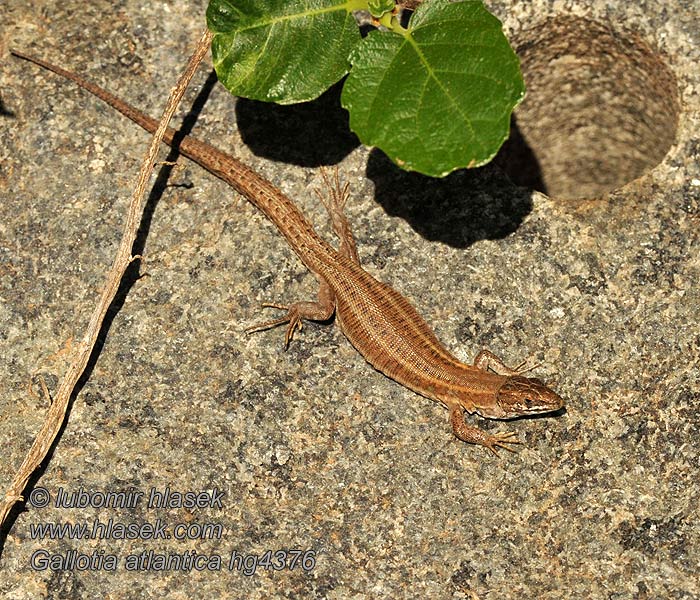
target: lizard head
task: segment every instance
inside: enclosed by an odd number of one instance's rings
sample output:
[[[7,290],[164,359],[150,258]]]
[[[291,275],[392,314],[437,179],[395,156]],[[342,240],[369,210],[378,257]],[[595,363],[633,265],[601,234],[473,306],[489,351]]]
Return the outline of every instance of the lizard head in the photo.
[[[479,414],[488,418],[508,419],[518,417],[545,413],[555,411],[563,407],[564,403],[563,399],[537,379],[520,376],[509,376],[496,393],[496,406],[490,410],[492,414],[485,414],[483,409],[479,410]]]

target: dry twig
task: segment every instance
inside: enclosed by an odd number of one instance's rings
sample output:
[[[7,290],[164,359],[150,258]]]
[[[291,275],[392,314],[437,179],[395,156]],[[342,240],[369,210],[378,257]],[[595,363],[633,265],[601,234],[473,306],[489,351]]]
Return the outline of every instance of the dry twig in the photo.
[[[151,175],[163,135],[193,75],[208,50],[211,40],[211,33],[206,29],[177,84],[172,90],[157,131],[153,137],[151,145],[142,164],[137,185],[131,198],[124,225],[121,241],[101,295],[97,303],[82,341],[77,346],[74,358],[61,382],[55,397],[51,403],[43,425],[27,455],[17,471],[0,507],[0,526],[4,522],[12,507],[17,502],[23,500],[22,493],[31,475],[45,458],[64,420],[71,395],[88,362],[107,311],[116,294],[125,271],[134,258],[131,253],[141,218],[146,187]],[[44,387],[44,394],[48,396],[48,390]]]

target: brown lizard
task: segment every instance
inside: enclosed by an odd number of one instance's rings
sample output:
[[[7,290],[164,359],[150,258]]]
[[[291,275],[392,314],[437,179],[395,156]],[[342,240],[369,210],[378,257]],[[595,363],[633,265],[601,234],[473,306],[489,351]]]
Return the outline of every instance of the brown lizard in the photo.
[[[332,191],[324,201],[340,243],[338,251],[320,237],[294,203],[270,182],[236,159],[195,138],[187,136],[177,143],[179,151],[236,189],[272,221],[307,268],[318,278],[320,285],[317,301],[297,302],[286,306],[275,304],[264,305],[286,310],[286,315],[248,329],[253,331],[288,323],[284,344],[289,343],[297,329],[301,329],[302,319],[325,321],[335,314],[346,337],[374,368],[416,392],[448,407],[453,432],[461,440],[486,447],[495,454],[498,448],[512,449],[507,445],[520,443],[511,432],[491,434],[464,422],[464,411],[493,419],[507,419],[555,411],[563,407],[563,400],[538,379],[522,376],[518,370],[509,368],[491,352],[483,350],[478,353],[472,365],[462,363],[444,348],[430,328],[408,301],[395,290],[371,276],[360,265],[354,239],[343,211],[347,196],[347,186],[341,187],[337,175],[332,186],[325,174],[323,179]],[[32,62],[71,80],[98,97],[149,132],[154,133],[158,122],[107,91],[64,69],[14,50],[14,55]],[[177,131],[169,128],[163,140],[171,146]]]

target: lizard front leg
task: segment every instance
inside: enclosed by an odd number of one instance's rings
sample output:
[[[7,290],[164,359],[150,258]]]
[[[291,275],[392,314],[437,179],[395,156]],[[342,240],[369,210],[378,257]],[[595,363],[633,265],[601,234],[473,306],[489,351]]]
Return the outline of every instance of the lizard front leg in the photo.
[[[515,451],[507,444],[520,444],[521,442],[514,437],[516,434],[509,432],[490,434],[474,426],[467,424],[464,418],[464,409],[458,404],[453,404],[448,406],[450,413],[450,422],[455,436],[459,439],[465,442],[483,446],[490,450],[494,455],[498,455],[498,449],[502,448],[511,452]]]
[[[515,368],[508,367],[500,358],[490,351],[485,349],[478,352],[473,362],[474,366],[484,371],[490,370],[500,375],[504,375],[508,376],[519,375],[534,368],[534,367],[523,369],[525,362],[521,363]]]

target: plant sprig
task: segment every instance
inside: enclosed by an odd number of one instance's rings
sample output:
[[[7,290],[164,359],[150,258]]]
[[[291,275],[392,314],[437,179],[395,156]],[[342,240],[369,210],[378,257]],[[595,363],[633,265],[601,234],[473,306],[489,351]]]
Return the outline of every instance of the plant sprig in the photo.
[[[235,96],[287,104],[313,100],[347,74],[340,102],[350,112],[350,126],[364,144],[381,148],[399,167],[441,177],[458,168],[479,166],[491,160],[509,134],[510,114],[525,94],[518,59],[504,35],[500,21],[486,10],[480,0],[428,0],[416,6],[405,28],[401,25],[401,7],[391,0],[211,0],[207,12],[208,25],[213,34],[212,51],[218,78]],[[353,13],[367,10],[377,28],[362,38]]]

